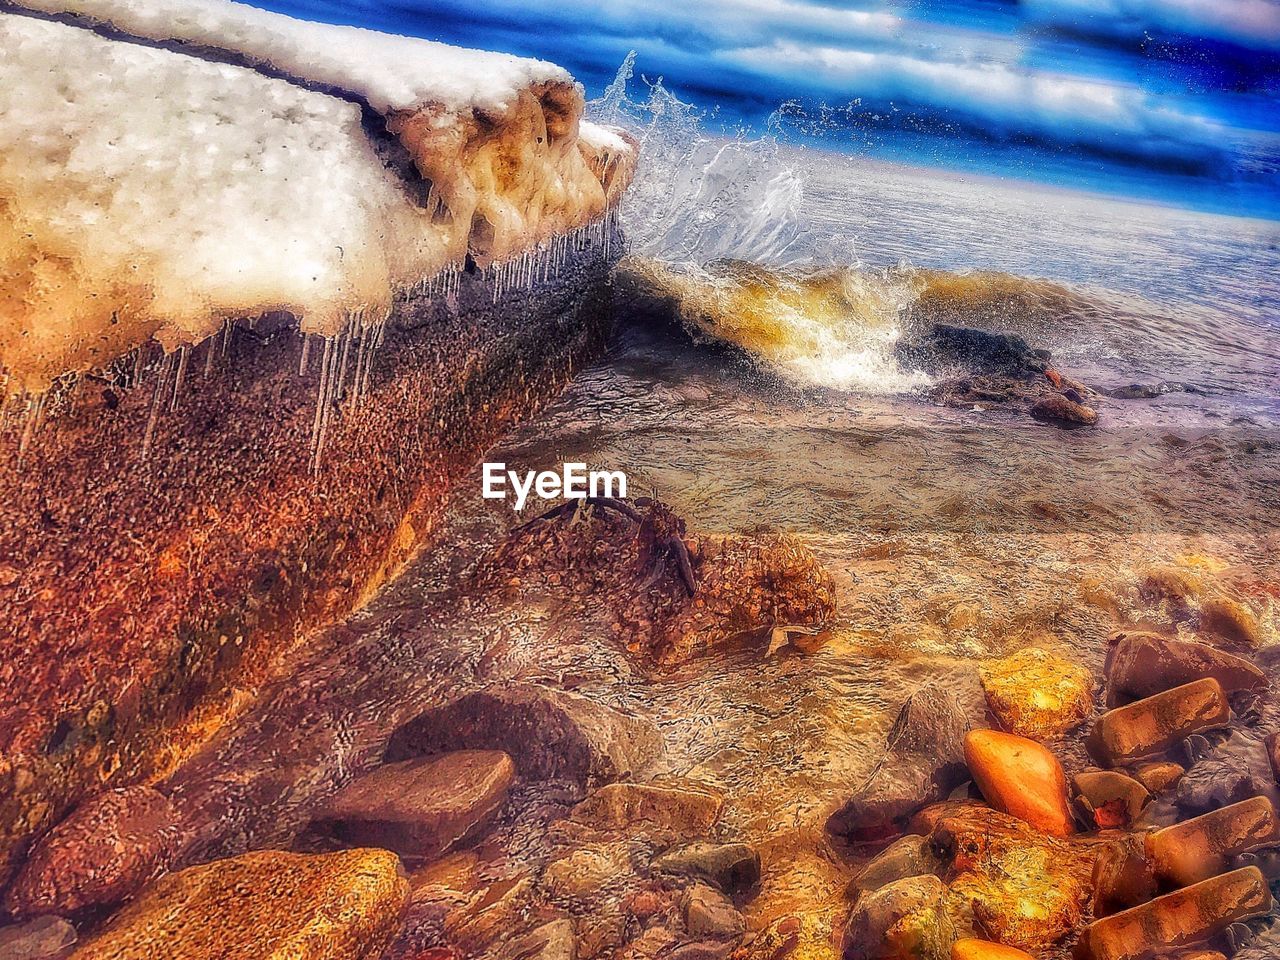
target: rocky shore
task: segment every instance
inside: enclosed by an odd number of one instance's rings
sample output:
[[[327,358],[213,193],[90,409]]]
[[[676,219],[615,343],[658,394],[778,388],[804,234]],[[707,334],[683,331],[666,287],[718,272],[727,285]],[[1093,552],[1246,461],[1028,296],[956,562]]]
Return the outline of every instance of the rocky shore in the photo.
[[[732,647],[816,649],[836,603],[832,583],[813,557],[786,541],[748,537],[716,547],[657,500],[585,504],[528,522],[476,557],[460,589],[411,605],[417,586],[403,583],[386,598],[392,619],[357,634],[335,635],[260,700],[241,722],[164,782],[105,793],[79,806],[37,845],[4,895],[6,957],[151,957],[160,942],[175,958],[252,957],[556,960],[761,960],[859,958],[1146,960],[1151,957],[1262,959],[1273,954],[1278,931],[1269,886],[1277,880],[1280,710],[1273,699],[1274,649],[1250,607],[1214,578],[1182,568],[1153,566],[1133,590],[1167,626],[1116,627],[1100,660],[1032,645],[974,667],[962,683],[921,685],[902,706],[870,774],[828,808],[826,840],[810,851],[849,877],[845,909],[828,928],[824,910],[769,907],[777,860],[803,853],[761,844],[737,815],[737,798],[718,783],[681,769],[666,736],[643,711],[565,689],[566,681],[506,679],[513,647],[536,637],[510,631],[510,612],[545,606],[623,627],[590,641],[647,686],[669,684],[668,671],[712,671]],[[428,647],[406,646],[403,619],[434,624]],[[425,654],[431,665],[406,689],[402,667]],[[673,622],[709,642],[671,647]],[[715,598],[732,587],[738,602],[727,607]],[[776,564],[793,578],[759,575]]]

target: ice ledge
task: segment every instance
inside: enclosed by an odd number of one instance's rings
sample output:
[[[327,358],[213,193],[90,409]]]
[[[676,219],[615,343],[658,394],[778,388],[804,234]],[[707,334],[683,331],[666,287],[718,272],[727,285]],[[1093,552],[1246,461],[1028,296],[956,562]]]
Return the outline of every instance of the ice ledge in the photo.
[[[24,0],[0,8],[0,110],[0,340],[0,393],[39,390],[60,373],[96,368],[152,337],[170,348],[205,340],[229,318],[283,309],[300,317],[304,331],[332,337],[357,316],[373,322],[387,314],[395,295],[470,257],[482,267],[527,254],[606,215],[631,180],[636,145],[623,133],[583,122],[583,91],[564,70],[551,64],[350,28],[301,22],[224,0]]]

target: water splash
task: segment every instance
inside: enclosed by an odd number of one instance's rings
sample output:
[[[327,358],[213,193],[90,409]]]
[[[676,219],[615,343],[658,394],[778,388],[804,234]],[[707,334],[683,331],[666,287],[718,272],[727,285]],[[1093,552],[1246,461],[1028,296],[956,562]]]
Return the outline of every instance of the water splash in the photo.
[[[802,261],[799,242],[808,230],[801,213],[805,182],[773,136],[752,137],[741,131],[727,136],[713,136],[706,127],[715,116],[679,99],[660,79],[647,83],[647,96],[635,101],[628,92],[634,77],[636,56],[633,50],[624,61],[611,85],[587,108],[594,120],[627,128],[640,142],[640,159],[635,179],[621,206],[631,250],[673,264],[699,265],[722,257],[784,266]]]

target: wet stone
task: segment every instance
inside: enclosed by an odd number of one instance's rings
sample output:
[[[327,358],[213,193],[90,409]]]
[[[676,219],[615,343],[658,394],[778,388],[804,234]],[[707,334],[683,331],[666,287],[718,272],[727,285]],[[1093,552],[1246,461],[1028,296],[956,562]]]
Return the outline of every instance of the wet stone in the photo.
[[[528,779],[568,781],[585,791],[638,773],[662,753],[662,737],[650,723],[577,695],[533,684],[495,684],[424,714],[397,729],[388,745],[386,759],[392,762],[461,749],[501,750],[511,756],[521,777]]]
[[[1032,404],[1031,415],[1037,419],[1050,423],[1079,426],[1092,425],[1097,423],[1098,415],[1095,409],[1062,393],[1051,393]]]
[[[1157,795],[1176,786],[1178,782],[1185,773],[1185,769],[1182,765],[1171,762],[1154,762],[1137,765],[1134,769],[1133,775],[1151,794]]]
[[[71,924],[60,918],[52,916],[43,916],[19,925],[0,928],[0,956],[7,960],[63,960],[70,955],[77,941],[77,934]]]
[[[77,960],[156,960],[158,943],[164,945],[164,956],[193,960],[260,960],[268,955],[296,960],[371,960],[380,956],[397,932],[409,891],[397,856],[385,850],[353,850],[321,855],[261,851],[182,870],[162,878],[111,920],[105,931],[76,953]]]
[[[4,908],[17,918],[57,913],[72,916],[98,908],[110,907],[124,901],[170,865],[180,846],[175,813],[168,799],[148,786],[139,786],[108,791],[82,804],[36,845],[5,895]]]
[[[386,847],[408,858],[433,859],[473,837],[489,824],[503,806],[516,774],[510,757],[499,751],[459,751],[435,757],[385,765],[357,778],[333,796],[315,816],[316,827],[350,844]]]
[[[857,840],[881,839],[897,831],[905,821],[928,804],[941,800],[970,776],[965,761],[964,738],[970,727],[966,712],[954,694],[948,691],[933,687],[915,692],[904,705],[888,735],[885,753],[872,773],[847,802],[828,819],[827,830]]]
[[[1158,877],[1169,885],[1186,886],[1226,871],[1236,855],[1277,840],[1277,815],[1271,800],[1265,797],[1255,797],[1154,832],[1147,840],[1148,850]]]
[[[1206,598],[1200,605],[1200,628],[1218,636],[1230,643],[1248,647],[1257,647],[1263,642],[1263,636],[1257,618],[1249,608],[1240,602],[1224,596]]]
[[[902,958],[918,958],[922,960],[948,960],[955,937],[954,928],[945,908],[946,887],[936,876],[921,876],[897,881],[862,897],[854,907],[843,934],[842,953],[844,960],[898,960]]]
[[[927,837],[918,835],[908,835],[894,842],[874,857],[860,872],[851,885],[851,890],[857,895],[866,894],[901,879],[935,873],[940,865]]]
[[[1075,954],[1081,960],[1137,960],[1152,956],[1165,956],[1180,948],[1204,943],[1238,921],[1264,915],[1272,909],[1273,900],[1263,875],[1253,867],[1222,875],[1162,896],[1150,902],[1093,922],[1084,930]]]
[[[1089,829],[1117,829],[1130,826],[1152,799],[1150,792],[1138,781],[1117,771],[1089,770],[1077,774],[1072,780],[1078,810]]]
[[[758,883],[761,875],[761,862],[759,854],[749,845],[742,843],[720,844],[702,841],[666,852],[653,861],[653,868],[656,872],[670,875],[694,877],[715,885],[726,895],[744,894]]]
[[[717,889],[702,883],[694,883],[685,893],[684,911],[686,928],[690,935],[697,938],[730,939],[741,937],[745,930],[745,922],[743,916],[729,899]]]
[[[634,876],[631,845],[624,841],[610,843],[590,844],[550,863],[542,875],[541,886],[549,895],[559,899],[588,901],[609,887],[620,887]]]
[[[1280,733],[1276,733],[1268,737],[1265,742],[1269,761],[1273,776],[1278,785],[1280,782]]]
[[[1112,709],[1102,716],[1095,725],[1089,739],[1089,749],[1098,761],[1110,766],[1120,765],[1162,754],[1192,734],[1224,727],[1230,721],[1231,713],[1226,696],[1216,679],[1206,678],[1155,695],[1127,706]]]
[[[1079,925],[1091,894],[1092,854],[1074,845],[1043,834],[1023,821],[973,802],[950,802],[926,813],[934,822],[930,840],[944,863],[942,877],[949,884],[948,907],[956,924],[976,922],[981,929],[1000,942],[1035,952],[1060,941]]]
[[[578,960],[577,942],[572,921],[565,919],[559,919],[545,924],[522,936],[508,942],[496,953],[495,960]]]
[[[719,818],[723,805],[723,797],[711,788],[688,781],[659,783],[614,783],[601,787],[574,808],[570,820],[605,831],[625,830],[627,835],[663,839],[689,838],[706,835]]]
[[[1148,902],[1158,893],[1158,885],[1153,864],[1147,854],[1144,840],[1141,835],[1134,835],[1109,843],[1098,852],[1093,871],[1093,914],[1099,918]]]
[[[1035,960],[1030,954],[1016,948],[988,941],[969,938],[957,941],[953,946],[950,960]]]
[[[973,730],[966,736],[965,751],[970,771],[982,794],[993,807],[1020,819],[1053,836],[1063,837],[1074,833],[1074,824],[1068,803],[1066,777],[1060,762],[1047,748],[1026,738],[991,730]]]
[[[1001,660],[992,662],[980,668],[980,677],[989,707],[1003,729],[1015,734],[1034,739],[1046,739],[1058,736],[1087,719],[1093,709],[1093,678],[1088,670],[1049,651],[1038,648],[1027,648]]]
[[[1140,699],[1207,677],[1215,678],[1226,693],[1266,688],[1268,676],[1251,662],[1204,643],[1178,640],[1147,632],[1120,632],[1113,636],[1107,664],[1108,704],[1114,706]]]

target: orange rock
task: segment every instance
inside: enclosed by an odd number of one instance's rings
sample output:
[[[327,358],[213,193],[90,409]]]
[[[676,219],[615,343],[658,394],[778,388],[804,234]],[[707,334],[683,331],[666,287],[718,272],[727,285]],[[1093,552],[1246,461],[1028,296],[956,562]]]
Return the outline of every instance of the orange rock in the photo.
[[[1121,765],[1159,755],[1190,735],[1225,726],[1231,720],[1231,710],[1225,693],[1216,679],[1205,678],[1149,697],[1129,705],[1110,710],[1098,720],[1088,739],[1089,751],[1101,762],[1110,766]]]
[[[1264,915],[1272,909],[1273,900],[1264,877],[1256,867],[1249,867],[1216,877],[1160,897],[1148,903],[1093,922],[1084,931],[1075,951],[1076,960],[1138,960],[1175,955],[1179,947],[1199,946],[1236,922]]]
[[[1276,810],[1270,798],[1258,796],[1154,832],[1147,839],[1147,849],[1159,878],[1174,885],[1184,886],[1199,882],[1227,870],[1234,855],[1274,841],[1278,835]]]
[[[1061,837],[1071,835],[1075,830],[1067,799],[1067,782],[1062,766],[1051,752],[1041,745],[1025,738],[992,730],[970,731],[965,740],[965,756],[971,773],[986,800],[995,808],[1027,822],[1048,834]]]
[[[1035,960],[1032,956],[1024,951],[1011,947],[977,939],[968,938],[957,941],[952,948],[951,960]]]

